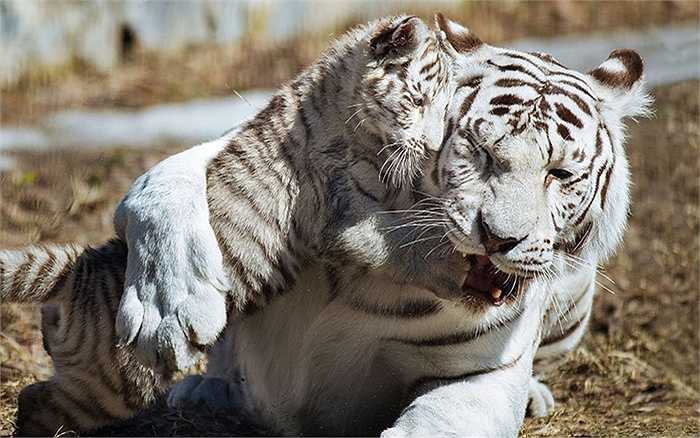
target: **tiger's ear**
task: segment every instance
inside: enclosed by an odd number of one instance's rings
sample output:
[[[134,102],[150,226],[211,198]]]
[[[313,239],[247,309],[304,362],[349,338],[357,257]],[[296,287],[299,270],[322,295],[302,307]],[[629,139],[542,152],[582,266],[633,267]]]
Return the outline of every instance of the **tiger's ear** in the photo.
[[[446,18],[442,13],[439,12],[435,14],[435,23],[437,27],[442,33],[444,35],[444,39],[455,52],[462,53],[466,53],[474,51],[483,45],[483,42],[472,32],[468,28]]]
[[[641,56],[633,50],[627,49],[619,49],[613,51],[603,63],[588,73],[592,79],[596,89],[603,101],[605,108],[610,110],[620,119],[637,116],[646,117],[650,116],[652,99],[647,93],[644,86],[643,63]]]
[[[404,19],[398,22],[388,23],[379,29],[373,36],[370,41],[370,49],[373,55],[380,58],[388,56],[393,56],[411,51],[419,46],[421,39],[430,31],[422,20],[414,16],[404,18]]]

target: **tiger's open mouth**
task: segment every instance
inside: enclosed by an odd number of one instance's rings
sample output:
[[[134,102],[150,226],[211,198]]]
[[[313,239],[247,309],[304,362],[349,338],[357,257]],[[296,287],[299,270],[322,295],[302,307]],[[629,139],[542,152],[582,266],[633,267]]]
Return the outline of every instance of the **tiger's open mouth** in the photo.
[[[507,300],[516,296],[522,288],[525,279],[516,275],[506,273],[500,270],[491,262],[487,256],[481,255],[470,255],[466,257],[470,262],[472,266],[462,286],[463,292],[483,299],[488,303],[494,306],[500,306]]]

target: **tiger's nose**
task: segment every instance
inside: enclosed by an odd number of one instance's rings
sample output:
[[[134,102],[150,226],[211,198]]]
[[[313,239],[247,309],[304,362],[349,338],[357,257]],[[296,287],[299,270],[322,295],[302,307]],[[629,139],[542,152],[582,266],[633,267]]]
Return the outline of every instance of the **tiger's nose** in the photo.
[[[521,239],[519,239],[512,237],[501,237],[492,232],[487,223],[480,216],[480,225],[482,237],[482,243],[487,254],[490,255],[497,253],[506,253],[516,247],[520,241],[524,240],[527,236]]]

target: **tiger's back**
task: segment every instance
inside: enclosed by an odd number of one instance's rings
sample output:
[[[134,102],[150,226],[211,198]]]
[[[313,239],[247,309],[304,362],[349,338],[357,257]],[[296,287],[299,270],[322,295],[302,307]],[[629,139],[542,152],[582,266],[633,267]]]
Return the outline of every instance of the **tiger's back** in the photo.
[[[123,289],[127,250],[125,242],[114,239],[96,248],[72,246],[29,247],[21,250],[0,251],[0,297],[3,302],[42,303],[42,332],[44,347],[52,359],[55,373],[49,381],[38,382],[23,389],[18,398],[17,435],[54,435],[58,430],[84,432],[129,417],[152,402],[163,388],[165,380],[163,376],[141,365],[135,360],[130,347],[119,346],[114,327],[115,318]]]

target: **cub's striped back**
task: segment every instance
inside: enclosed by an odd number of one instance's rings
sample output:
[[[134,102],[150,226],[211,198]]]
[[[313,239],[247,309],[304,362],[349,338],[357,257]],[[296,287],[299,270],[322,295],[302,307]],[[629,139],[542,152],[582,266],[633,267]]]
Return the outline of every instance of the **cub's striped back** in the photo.
[[[450,60],[443,51],[440,37],[415,16],[384,18],[352,30],[341,37],[319,60],[282,88],[271,100],[268,106],[230,138],[228,147],[209,164],[207,186],[211,225],[215,230],[231,279],[231,292],[238,307],[263,305],[293,284],[305,259],[320,256],[336,262],[349,260],[362,266],[386,264],[385,255],[394,248],[377,250],[384,238],[374,226],[375,237],[358,238],[356,234],[347,243],[341,233],[362,221],[370,222],[371,216],[390,208],[415,185],[432,153],[440,147],[446,110],[450,94]],[[400,269],[408,264],[390,262],[389,269]]]
[[[118,346],[114,328],[115,317],[123,289],[127,249],[123,241],[115,239],[97,248],[82,247],[73,245],[59,246],[30,247],[18,250],[0,251],[0,302],[42,303],[42,333],[45,348],[53,360],[55,374],[52,379],[28,386],[19,394],[16,426],[18,435],[52,436],[60,430],[83,432],[129,417],[152,402],[163,387],[165,379],[153,371],[142,366],[134,359],[129,347]]]

